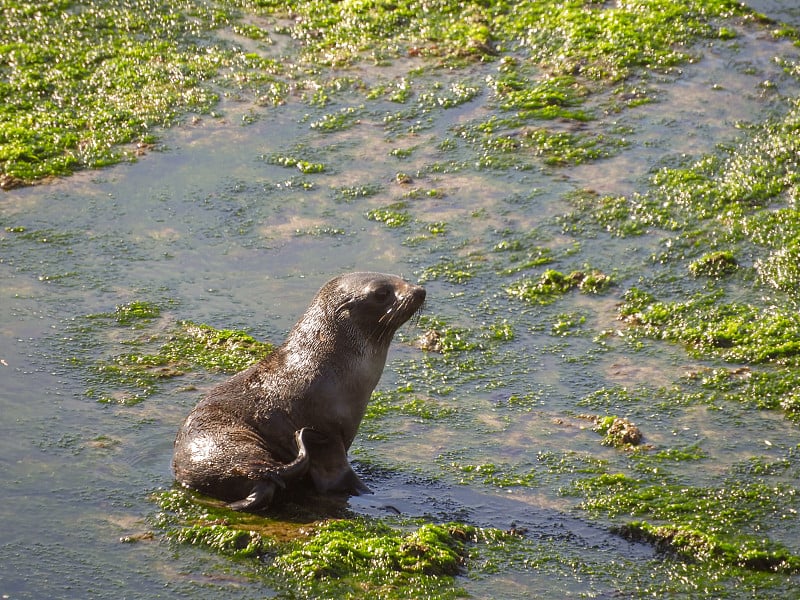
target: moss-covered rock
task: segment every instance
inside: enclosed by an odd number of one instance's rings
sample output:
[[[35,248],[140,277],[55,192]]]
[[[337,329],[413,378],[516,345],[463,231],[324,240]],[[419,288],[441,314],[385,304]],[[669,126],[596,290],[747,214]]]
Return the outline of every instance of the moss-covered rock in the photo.
[[[733,567],[757,571],[791,574],[800,573],[800,556],[794,555],[785,548],[775,544],[765,544],[763,540],[746,539],[739,543],[724,542],[717,537],[704,532],[681,526],[659,526],[640,521],[636,521],[621,526],[616,530],[627,539],[649,543],[655,546],[658,551],[676,555],[694,561],[721,563],[727,567]]]
[[[344,598],[371,597],[393,598],[424,597],[447,599],[465,596],[454,577],[468,569],[471,549],[480,546],[492,547],[501,546],[513,538],[513,534],[456,523],[443,524],[408,522],[394,524],[366,518],[325,519],[293,524],[269,517],[229,511],[215,501],[208,501],[178,489],[156,493],[153,497],[162,510],[154,519],[154,526],[173,542],[203,547],[207,550],[240,559],[258,559],[263,566],[260,576],[277,589],[292,590],[293,597],[309,598],[328,597]]]

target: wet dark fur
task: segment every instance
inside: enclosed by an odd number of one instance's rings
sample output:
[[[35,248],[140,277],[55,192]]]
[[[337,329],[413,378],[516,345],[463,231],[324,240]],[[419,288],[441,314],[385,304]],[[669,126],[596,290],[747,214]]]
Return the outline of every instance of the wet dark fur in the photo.
[[[318,491],[358,494],[370,491],[350,468],[347,456],[371,394],[381,376],[389,346],[396,329],[418,311],[425,299],[425,290],[394,276],[377,273],[350,273],[326,282],[281,346],[263,360],[212,389],[187,417],[175,440],[173,466],[176,478],[183,485],[229,502],[234,509],[250,509],[267,507],[277,489],[308,478]]]

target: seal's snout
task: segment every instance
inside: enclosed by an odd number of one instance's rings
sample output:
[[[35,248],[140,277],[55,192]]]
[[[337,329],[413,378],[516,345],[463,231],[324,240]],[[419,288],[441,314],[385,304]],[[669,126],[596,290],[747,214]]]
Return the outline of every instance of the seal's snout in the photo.
[[[404,300],[416,310],[422,306],[426,298],[426,292],[425,288],[421,286],[409,285],[409,288],[406,294]]]
[[[402,297],[401,303],[405,305],[410,312],[409,316],[422,310],[426,297],[426,291],[424,287],[410,284],[403,298]]]

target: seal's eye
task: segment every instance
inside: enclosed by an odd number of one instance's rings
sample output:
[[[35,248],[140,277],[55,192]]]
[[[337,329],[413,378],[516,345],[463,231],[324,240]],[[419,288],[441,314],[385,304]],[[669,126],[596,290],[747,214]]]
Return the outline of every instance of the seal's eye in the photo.
[[[378,288],[372,292],[372,296],[377,302],[383,303],[387,301],[390,297],[392,293],[392,288],[388,286],[383,286]]]

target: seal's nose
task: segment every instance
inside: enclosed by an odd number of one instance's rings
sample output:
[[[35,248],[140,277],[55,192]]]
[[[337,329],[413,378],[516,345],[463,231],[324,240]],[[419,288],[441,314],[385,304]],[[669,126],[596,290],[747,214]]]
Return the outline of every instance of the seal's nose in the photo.
[[[416,302],[420,304],[426,299],[426,289],[420,286],[415,286],[412,291],[412,295]]]

